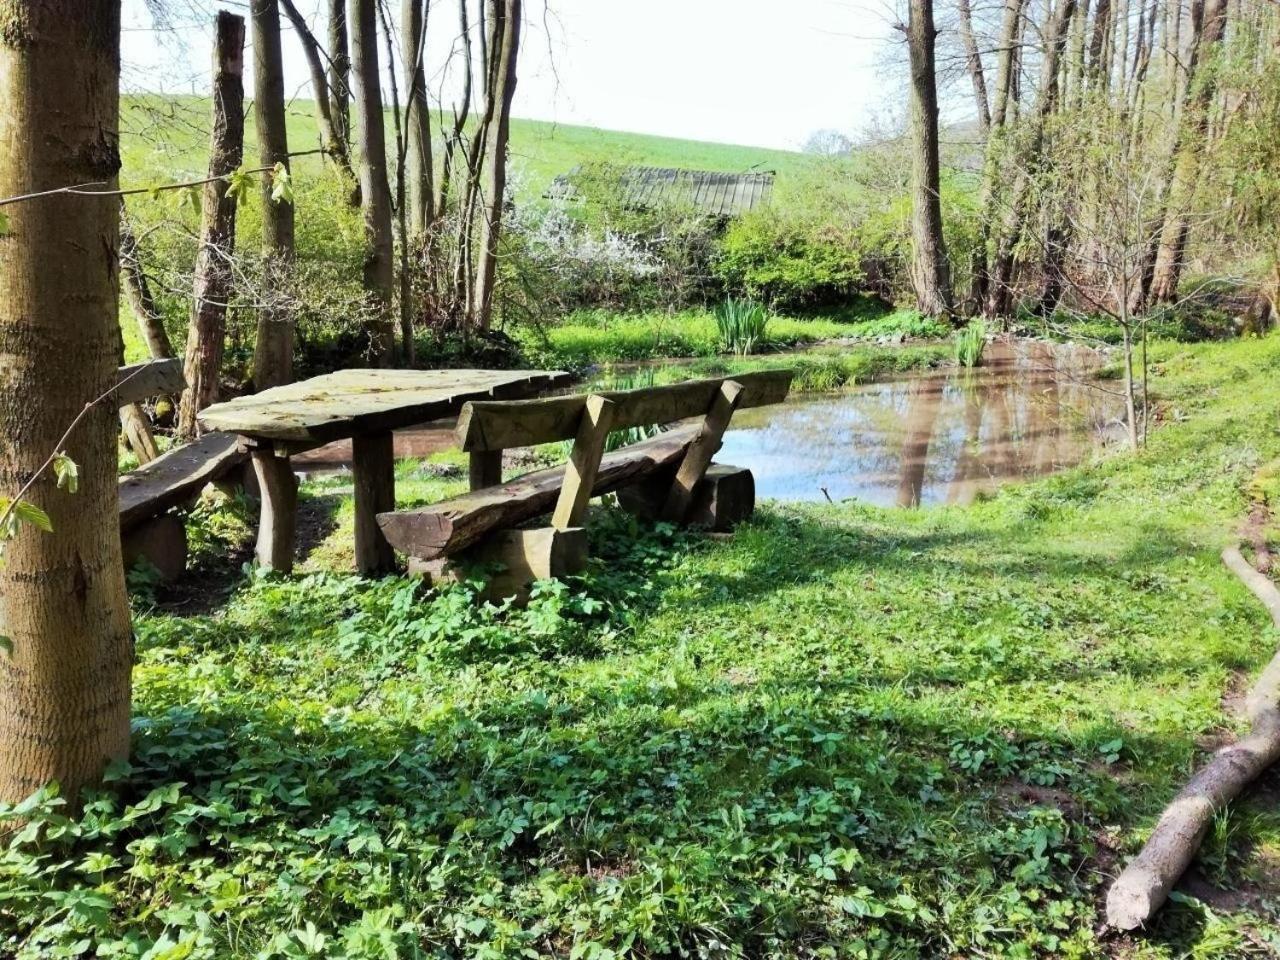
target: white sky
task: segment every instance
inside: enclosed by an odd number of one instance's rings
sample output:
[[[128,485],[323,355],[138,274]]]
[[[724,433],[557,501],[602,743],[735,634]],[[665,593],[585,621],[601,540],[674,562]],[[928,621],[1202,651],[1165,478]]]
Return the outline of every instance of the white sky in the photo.
[[[892,68],[890,6],[880,0],[544,0],[526,0],[526,23],[514,110],[515,116],[704,140],[795,149],[815,130],[828,127],[855,134],[886,106],[902,100],[900,72]],[[124,0],[123,56],[127,88],[206,93],[213,5],[197,0],[169,0],[175,31],[156,33],[144,0]],[[441,75],[456,28],[452,0],[438,0],[429,22],[428,71],[436,70],[436,84],[448,92],[450,75]],[[285,42],[287,90],[309,98],[306,66],[290,30]],[[295,0],[304,14],[317,9],[319,0]],[[313,30],[324,37],[323,18],[312,18]],[[228,3],[226,8],[245,14],[244,3]]]

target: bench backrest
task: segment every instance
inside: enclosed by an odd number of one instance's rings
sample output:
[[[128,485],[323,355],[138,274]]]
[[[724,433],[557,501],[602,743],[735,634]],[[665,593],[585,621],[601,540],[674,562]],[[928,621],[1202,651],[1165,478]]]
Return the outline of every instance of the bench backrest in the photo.
[[[123,408],[153,397],[163,395],[176,395],[182,393],[186,385],[183,370],[183,360],[175,359],[154,360],[118,367],[116,381],[118,385],[115,391],[117,406]]]
[[[731,377],[690,381],[666,386],[520,401],[476,401],[464,405],[456,431],[464,451],[472,453],[472,489],[500,481],[500,451],[508,448],[574,439],[551,526],[564,531],[580,523],[592,492],[609,433],[614,430],[660,424],[701,416],[703,422],[679,465],[661,514],[664,520],[681,521],[736,409],[779,403],[787,397],[793,373],[789,370],[768,370]]]
[[[743,389],[735,407],[742,409],[781,402],[788,394],[793,372],[779,369],[740,374],[732,377],[697,380],[655,387],[518,401],[474,401],[464,405],[455,431],[464,451],[494,451],[571,439],[578,436],[583,413],[591,397],[597,396],[609,402],[613,409],[610,429],[614,430],[668,423],[706,414],[725,383],[734,381]]]

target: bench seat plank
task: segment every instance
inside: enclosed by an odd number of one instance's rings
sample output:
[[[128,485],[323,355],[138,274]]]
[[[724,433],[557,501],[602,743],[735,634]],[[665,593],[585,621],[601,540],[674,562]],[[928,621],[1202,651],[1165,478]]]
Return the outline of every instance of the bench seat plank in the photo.
[[[381,513],[377,520],[387,540],[400,552],[424,561],[452,555],[478,542],[494,530],[513,527],[553,510],[564,482],[565,466],[530,473],[503,484],[475,491],[445,501],[412,510]],[[600,463],[592,488],[593,497],[610,493],[679,462],[698,433],[697,424],[672,430],[605,455]]]
[[[230,433],[209,433],[196,442],[172,449],[155,460],[119,478],[118,484],[120,525],[123,530],[193,498],[203,487],[246,459],[247,455],[237,447],[237,437]]]

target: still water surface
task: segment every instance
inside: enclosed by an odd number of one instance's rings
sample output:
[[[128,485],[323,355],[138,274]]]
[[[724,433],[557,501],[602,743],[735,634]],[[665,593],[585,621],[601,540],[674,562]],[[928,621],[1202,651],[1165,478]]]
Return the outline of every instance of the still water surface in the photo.
[[[758,497],[793,501],[855,498],[879,505],[915,506],[924,503],[966,503],[1006,482],[1048,474],[1080,462],[1115,433],[1122,407],[1112,384],[1095,382],[1091,376],[1101,361],[1093,351],[1032,341],[1014,341],[989,344],[981,367],[970,371],[954,369],[931,371],[895,380],[857,386],[832,395],[803,396],[781,405],[736,413],[717,461],[749,467],[755,473]]]

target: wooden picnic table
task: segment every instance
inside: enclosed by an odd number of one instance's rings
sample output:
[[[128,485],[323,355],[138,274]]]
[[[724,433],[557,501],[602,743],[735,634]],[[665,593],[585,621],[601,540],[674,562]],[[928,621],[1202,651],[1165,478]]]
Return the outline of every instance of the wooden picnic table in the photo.
[[[563,371],[437,370],[347,369],[207,407],[198,417],[202,428],[236,433],[250,454],[260,489],[261,507],[256,556],[261,566],[285,572],[293,569],[298,485],[289,457],[336,440],[351,438],[355,497],[355,549],[357,570],[367,574],[393,570],[394,552],[377,525],[376,514],[395,509],[392,431],[458,415],[466,401],[493,399],[520,399],[566,384],[571,376]],[[500,470],[500,462],[473,458],[472,475]]]

